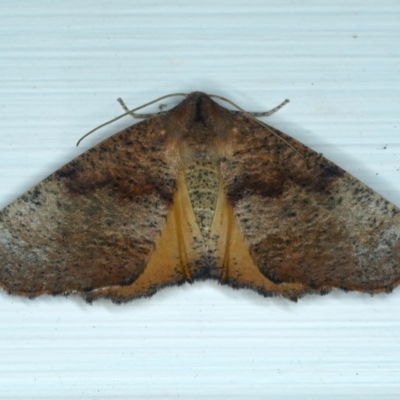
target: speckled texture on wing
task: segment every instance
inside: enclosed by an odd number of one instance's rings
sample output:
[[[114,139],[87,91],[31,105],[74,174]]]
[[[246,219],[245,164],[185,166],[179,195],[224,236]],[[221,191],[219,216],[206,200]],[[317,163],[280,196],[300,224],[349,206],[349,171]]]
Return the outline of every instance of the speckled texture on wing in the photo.
[[[127,285],[136,280],[144,270],[164,226],[176,188],[178,170],[173,153],[163,133],[163,117],[156,117],[133,126],[104,141],[55,172],[3,210],[0,214],[0,282],[7,291],[32,297],[44,293],[88,292],[97,288],[118,285]],[[179,271],[169,279],[179,281],[182,277]]]
[[[399,283],[400,275],[400,210],[342,169],[295,140],[274,129],[275,134],[244,116],[237,115],[231,137],[232,155],[223,165],[222,170],[228,201],[232,206],[252,258],[262,274],[276,284],[297,283],[304,285],[304,291],[326,291],[333,287],[371,292],[389,290]],[[296,148],[306,159],[307,163],[295,152],[275,135],[281,136]],[[231,284],[241,286],[240,280]],[[250,286],[257,287],[259,283],[253,282]]]

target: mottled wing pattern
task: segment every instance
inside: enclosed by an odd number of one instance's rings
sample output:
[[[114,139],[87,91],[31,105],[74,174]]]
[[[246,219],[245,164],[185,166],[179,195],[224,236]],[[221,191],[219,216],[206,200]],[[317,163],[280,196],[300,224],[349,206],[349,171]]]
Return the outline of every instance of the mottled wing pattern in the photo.
[[[252,260],[261,273],[252,280],[243,280],[238,274],[226,280],[233,286],[247,286],[267,295],[277,291],[290,297],[309,292],[325,292],[333,288],[371,292],[388,291],[398,284],[400,277],[400,210],[342,169],[295,140],[272,128],[268,130],[244,116],[237,115],[230,140],[234,152],[222,165],[222,174],[228,203],[233,207],[235,217]],[[298,154],[279,138],[283,138],[298,150]],[[269,288],[265,286],[264,280],[268,281]],[[299,286],[293,291],[293,283]],[[306,163],[299,154],[306,157]],[[275,283],[275,290],[270,284]]]
[[[138,295],[152,294],[160,283],[156,280],[148,281],[143,273],[154,251],[172,205],[177,185],[178,169],[173,152],[163,134],[163,117],[157,117],[132,126],[101,143],[58,170],[3,210],[0,214],[0,282],[6,291],[33,297],[45,293],[51,294],[77,292],[92,297],[92,293],[101,288],[126,286],[137,280],[140,275],[144,275]],[[162,285],[178,283],[184,280],[183,272],[170,259],[168,268],[164,271]],[[135,297],[135,293],[131,293],[129,297]]]

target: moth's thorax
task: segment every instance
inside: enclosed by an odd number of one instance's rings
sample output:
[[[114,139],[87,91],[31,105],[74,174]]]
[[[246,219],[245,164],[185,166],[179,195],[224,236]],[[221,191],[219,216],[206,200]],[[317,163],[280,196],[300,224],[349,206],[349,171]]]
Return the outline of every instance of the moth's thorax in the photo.
[[[190,201],[199,227],[203,237],[206,241],[210,236],[210,231],[215,212],[218,194],[220,177],[218,160],[212,157],[206,157],[201,154],[197,154],[186,162],[184,170],[185,181],[189,196]]]
[[[203,93],[196,92],[189,95],[183,102],[178,105],[167,114],[164,119],[166,131],[169,137],[178,140],[181,145],[191,151],[209,151],[217,145],[224,142],[228,141],[229,133],[232,128],[232,114],[226,109],[220,106],[216,103],[208,96]]]

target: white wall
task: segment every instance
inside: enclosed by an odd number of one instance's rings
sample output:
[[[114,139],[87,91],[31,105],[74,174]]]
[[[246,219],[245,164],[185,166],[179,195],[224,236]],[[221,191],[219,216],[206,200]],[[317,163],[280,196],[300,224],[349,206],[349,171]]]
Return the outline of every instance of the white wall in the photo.
[[[132,123],[128,118],[93,135],[76,148],[74,143],[91,128],[121,113],[116,97],[122,97],[132,108],[170,92],[199,90],[226,96],[250,111],[272,108],[288,97],[292,102],[266,121],[331,159],[400,207],[400,3],[396,0],[327,0],[317,1],[269,0],[137,1],[113,0],[21,1],[2,0],[0,14],[0,209],[59,167],[110,134]],[[334,292],[324,297],[308,296],[295,304],[278,298],[266,299],[246,290],[234,291],[209,281],[161,291],[154,297],[119,306],[101,300],[90,306],[77,297],[62,298],[43,297],[33,301],[0,293],[0,399],[143,399],[159,397],[165,399],[398,399],[400,387],[400,288],[389,295],[374,296],[352,293]]]

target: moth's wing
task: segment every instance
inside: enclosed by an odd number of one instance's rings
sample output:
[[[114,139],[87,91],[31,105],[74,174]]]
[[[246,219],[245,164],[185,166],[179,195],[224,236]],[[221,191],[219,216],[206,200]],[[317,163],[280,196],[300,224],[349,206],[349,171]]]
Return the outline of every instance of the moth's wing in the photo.
[[[211,265],[212,277],[216,279],[223,284],[228,284],[235,288],[251,288],[266,296],[280,294],[291,299],[296,299],[306,292],[310,292],[310,288],[303,284],[296,282],[292,282],[284,284],[278,284],[267,278],[256,264],[249,251],[249,242],[243,239],[243,232],[240,226],[239,221],[235,214],[235,210],[228,200],[224,188],[221,187],[218,198],[216,210],[211,229],[212,236],[216,242],[212,248],[215,259],[215,263]]]
[[[156,117],[137,124],[111,137],[80,156],[51,175],[0,212],[0,284],[8,292],[34,297],[46,293],[53,294],[77,292],[89,298],[107,295],[120,302],[128,298],[118,294],[118,290],[140,279],[141,285],[129,293],[129,298],[153,294],[161,286],[180,283],[186,280],[185,273],[180,267],[178,240],[173,220],[166,226],[167,215],[173,208],[173,200],[177,190],[179,160],[174,147],[163,134],[163,117]],[[162,235],[170,240],[157,243],[164,228],[171,230]],[[154,263],[148,268],[151,259],[159,260],[162,253],[162,263]],[[105,292],[103,288],[113,288],[112,293]]]
[[[101,287],[86,294],[86,298],[90,301],[103,297],[111,298],[116,302],[121,302],[136,298],[153,294],[159,289],[163,287],[186,282],[192,282],[201,261],[201,252],[197,243],[201,243],[201,234],[193,212],[185,182],[183,172],[179,170],[176,190],[173,199],[172,205],[168,213],[166,223],[162,230],[161,236],[157,239],[155,251],[151,255],[146,265],[145,271],[133,283],[123,286],[107,286]]]
[[[222,178],[228,205],[232,207],[234,216],[231,231],[234,237],[242,238],[249,257],[247,270],[235,261],[235,251],[231,251],[230,269],[225,281],[233,286],[247,286],[267,295],[276,292],[293,298],[307,292],[326,292],[333,288],[371,292],[389,291],[400,282],[400,210],[342,169],[300,143],[273,128],[267,129],[243,116],[235,116],[235,126],[230,137],[232,152],[222,166]],[[297,154],[280,137],[297,149]]]

